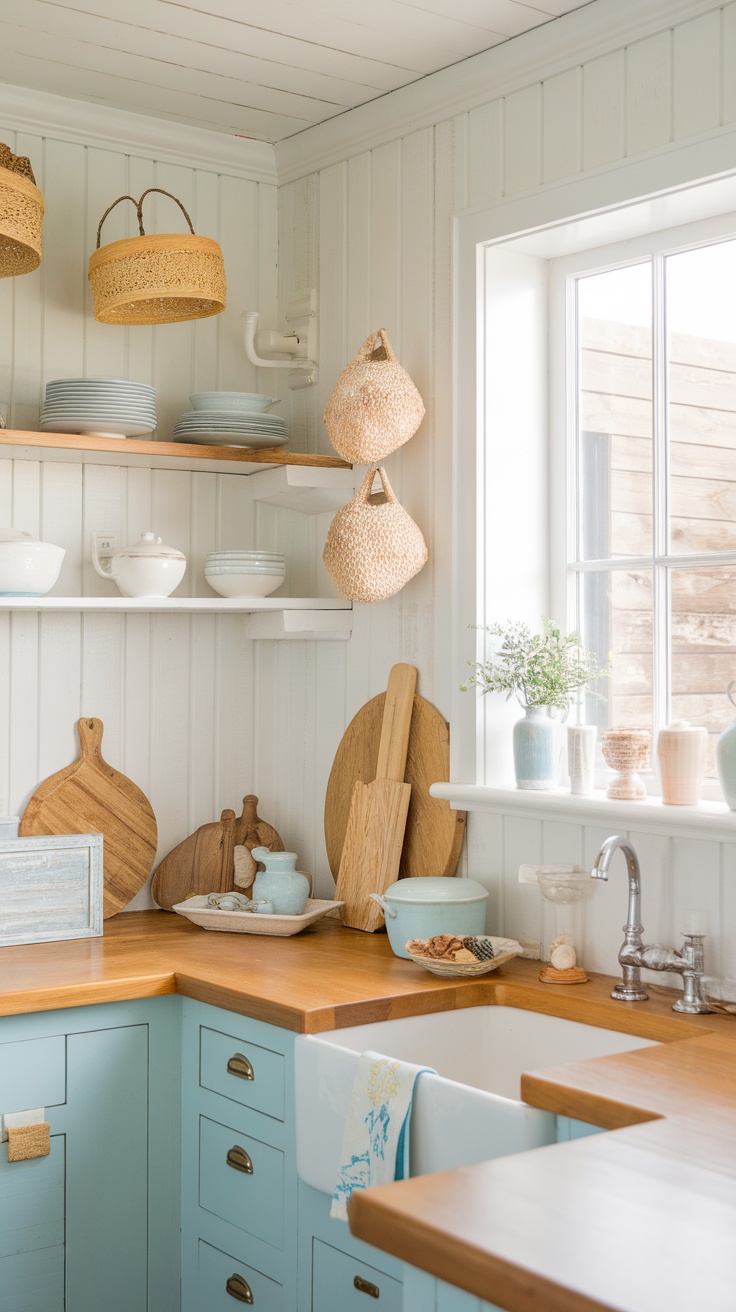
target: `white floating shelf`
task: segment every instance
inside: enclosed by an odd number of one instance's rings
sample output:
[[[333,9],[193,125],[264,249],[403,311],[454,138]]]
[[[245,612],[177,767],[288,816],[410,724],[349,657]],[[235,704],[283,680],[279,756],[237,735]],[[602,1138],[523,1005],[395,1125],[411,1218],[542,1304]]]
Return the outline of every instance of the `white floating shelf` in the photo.
[[[304,617],[328,613],[335,629],[345,628],[341,617],[351,618],[352,612],[350,603],[338,598],[298,598],[284,597],[248,598],[172,597],[164,599],[128,598],[120,596],[70,597],[53,596],[33,597],[16,597],[0,596],[0,612],[39,612],[209,614],[221,613],[238,614],[264,613],[275,618],[281,613],[295,612],[305,624]]]
[[[355,488],[355,477],[352,468],[343,469],[290,465],[263,470],[248,480],[247,486],[248,494],[253,501],[262,502],[311,514],[336,511],[342,507],[352,498]]]

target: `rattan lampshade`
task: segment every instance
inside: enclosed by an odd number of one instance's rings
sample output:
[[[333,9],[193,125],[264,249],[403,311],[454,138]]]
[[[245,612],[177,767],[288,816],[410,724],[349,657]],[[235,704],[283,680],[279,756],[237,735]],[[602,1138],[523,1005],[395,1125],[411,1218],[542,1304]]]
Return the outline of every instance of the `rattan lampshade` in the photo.
[[[14,157],[7,147],[0,146],[0,277],[10,277],[32,272],[40,265],[42,250],[42,228],[44,209],[43,195],[35,185],[28,160]]]
[[[157,324],[209,317],[224,310],[226,302],[226,282],[222,250],[215,240],[195,235],[189,215],[177,198],[159,188],[149,188],[137,202],[132,196],[119,197],[105,212],[98,227],[97,246],[89,260],[89,279],[92,289],[95,320],[111,324]],[[169,196],[179,205],[189,225],[190,233],[146,235],[143,227],[142,206],[144,198],[153,191]],[[136,206],[140,236],[100,246],[101,229],[107,215],[122,200],[129,200]]]

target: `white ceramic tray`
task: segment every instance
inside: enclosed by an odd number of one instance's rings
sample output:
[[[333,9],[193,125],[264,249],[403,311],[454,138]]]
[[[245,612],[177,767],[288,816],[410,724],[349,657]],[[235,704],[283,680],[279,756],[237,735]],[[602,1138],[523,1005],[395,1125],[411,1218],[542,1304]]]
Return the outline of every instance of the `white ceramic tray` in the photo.
[[[173,910],[204,929],[228,932],[276,936],[293,936],[331,911],[344,905],[343,901],[309,899],[304,914],[297,916],[226,911],[207,907],[207,895],[197,895],[173,906]]]
[[[487,973],[497,968],[523,951],[522,947],[517,941],[495,936],[476,936],[488,939],[493,947],[494,955],[492,959],[473,962],[455,962],[450,960],[424,957],[417,954],[410,954],[412,961],[437,975],[448,977],[473,977]]]

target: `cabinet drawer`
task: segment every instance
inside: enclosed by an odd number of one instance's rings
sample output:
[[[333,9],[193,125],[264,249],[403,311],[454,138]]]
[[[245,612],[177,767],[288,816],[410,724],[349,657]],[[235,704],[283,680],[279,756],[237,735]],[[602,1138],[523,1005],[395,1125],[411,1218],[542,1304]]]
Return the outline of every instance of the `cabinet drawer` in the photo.
[[[3,1312],[64,1312],[65,1303],[64,1280],[64,1252],[63,1245],[33,1253],[22,1253],[0,1259],[0,1306]]]
[[[199,1206],[277,1248],[283,1248],[284,1212],[284,1158],[282,1152],[228,1126],[200,1117],[199,1174]]]
[[[312,1312],[369,1312],[375,1308],[377,1312],[401,1312],[403,1287],[401,1282],[331,1246],[315,1238],[313,1246]]]
[[[5,1113],[39,1107],[48,1107],[63,1104],[66,1099],[66,1044],[64,1035],[0,1044],[0,1112]]]
[[[53,1136],[50,1156],[11,1163],[7,1158],[7,1145],[0,1146],[0,1271],[4,1258],[17,1254],[35,1252],[63,1244],[65,1231],[64,1212],[65,1202],[64,1153],[64,1136]],[[0,1275],[0,1292],[4,1287]]]
[[[283,1290],[281,1285],[238,1259],[200,1241],[199,1246],[199,1283],[198,1312],[234,1312],[245,1304],[252,1306],[256,1312],[283,1312]]]
[[[200,1028],[200,1085],[280,1121],[284,1120],[284,1058],[282,1054],[205,1027]]]

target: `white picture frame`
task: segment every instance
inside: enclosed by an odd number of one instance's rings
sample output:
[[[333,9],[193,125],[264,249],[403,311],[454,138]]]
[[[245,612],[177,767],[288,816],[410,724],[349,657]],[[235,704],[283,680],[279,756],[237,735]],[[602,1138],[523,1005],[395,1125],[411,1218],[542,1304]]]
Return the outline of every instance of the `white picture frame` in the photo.
[[[82,834],[19,838],[0,842],[0,947],[101,936],[103,931],[103,834]]]

